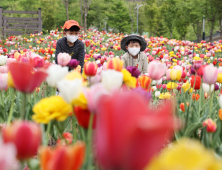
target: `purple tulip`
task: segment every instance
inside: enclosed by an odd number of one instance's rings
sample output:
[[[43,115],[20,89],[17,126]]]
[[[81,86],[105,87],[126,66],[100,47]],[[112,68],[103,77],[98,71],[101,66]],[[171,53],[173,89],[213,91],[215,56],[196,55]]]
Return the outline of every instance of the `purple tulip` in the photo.
[[[99,63],[99,64],[96,65],[99,67],[101,67],[103,65]]]
[[[71,59],[69,63],[68,62],[68,67],[73,68],[75,68],[79,65],[80,61],[78,61],[75,59]]]
[[[113,46],[110,46],[111,49],[113,49]]]
[[[174,51],[174,48],[172,48],[172,51]]]
[[[196,71],[195,70],[192,66],[190,70],[191,74],[195,74]]]
[[[188,54],[189,55],[191,55],[193,53],[189,51]]]
[[[219,90],[219,87],[216,83],[215,86],[215,91]]]
[[[138,70],[139,69],[133,66],[129,66],[125,68],[130,72],[132,76],[138,78],[138,76],[142,73]]]
[[[97,60],[102,58],[101,57],[100,54],[98,57],[97,55]]]

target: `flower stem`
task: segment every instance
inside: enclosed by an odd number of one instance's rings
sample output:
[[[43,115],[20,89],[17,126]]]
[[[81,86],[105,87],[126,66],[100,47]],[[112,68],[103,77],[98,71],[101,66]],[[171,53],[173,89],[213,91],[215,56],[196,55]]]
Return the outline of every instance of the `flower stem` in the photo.
[[[23,119],[24,120],[26,115],[25,111],[26,105],[26,93],[22,93],[23,98],[22,102],[21,113],[21,119]]]
[[[211,118],[211,114],[212,110],[211,112],[212,108],[211,110],[212,106],[213,99],[214,93],[214,89],[211,95],[210,94],[210,99],[209,112],[209,118]],[[210,92],[208,93],[211,93],[211,84],[210,87]]]
[[[47,126],[47,132],[46,136],[47,134],[46,147],[48,144],[50,136],[50,132],[52,123],[52,121],[50,121]]]
[[[87,148],[87,154],[88,160],[87,158],[88,163],[87,170],[90,170],[91,168],[92,160],[92,156],[91,152],[92,148],[92,131],[93,119],[94,115],[92,112],[90,116],[89,127],[87,137],[88,144],[86,145],[88,145]]]
[[[11,121],[13,110],[14,103],[15,97],[15,89],[12,88],[12,96],[10,109],[9,116],[7,121],[7,125],[9,125]]]

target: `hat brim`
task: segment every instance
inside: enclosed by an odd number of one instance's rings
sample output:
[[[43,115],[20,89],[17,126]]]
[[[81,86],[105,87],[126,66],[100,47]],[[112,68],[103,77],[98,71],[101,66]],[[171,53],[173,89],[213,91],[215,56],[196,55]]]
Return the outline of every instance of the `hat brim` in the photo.
[[[126,37],[124,37],[121,41],[121,49],[125,51],[126,53],[128,50],[126,48],[127,45],[126,45],[128,41],[133,40],[138,40],[140,42],[141,46],[141,50],[139,51],[144,51],[146,49],[147,45],[147,44],[144,38],[141,37],[136,35],[130,35]]]
[[[80,27],[78,25],[74,24],[72,25],[70,25],[65,28],[67,29],[69,29],[73,26],[77,26],[80,30]]]

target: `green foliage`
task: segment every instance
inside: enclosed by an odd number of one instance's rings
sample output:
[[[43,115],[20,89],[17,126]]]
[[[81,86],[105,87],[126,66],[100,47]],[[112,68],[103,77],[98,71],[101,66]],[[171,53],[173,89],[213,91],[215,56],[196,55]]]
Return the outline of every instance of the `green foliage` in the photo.
[[[108,19],[108,23],[110,27],[114,28],[114,31],[118,31],[122,33],[124,32],[129,33],[130,31],[130,18],[127,9],[124,5],[124,2],[120,0],[114,0],[113,3],[112,7],[111,5],[111,10],[108,14],[107,12]]]

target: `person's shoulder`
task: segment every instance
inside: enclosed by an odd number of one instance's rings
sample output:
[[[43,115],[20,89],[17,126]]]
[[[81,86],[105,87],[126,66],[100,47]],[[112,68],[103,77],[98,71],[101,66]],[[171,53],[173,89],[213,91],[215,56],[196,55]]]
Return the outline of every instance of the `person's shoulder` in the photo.
[[[63,37],[57,40],[57,44],[62,44],[66,42],[66,37]]]
[[[84,46],[84,44],[81,40],[77,39],[77,41],[76,41],[78,45],[83,46]]]
[[[120,58],[122,59],[124,59],[128,58],[129,54],[127,53],[123,54],[124,55]]]
[[[147,56],[144,52],[140,52],[140,56],[145,59],[147,58]]]

